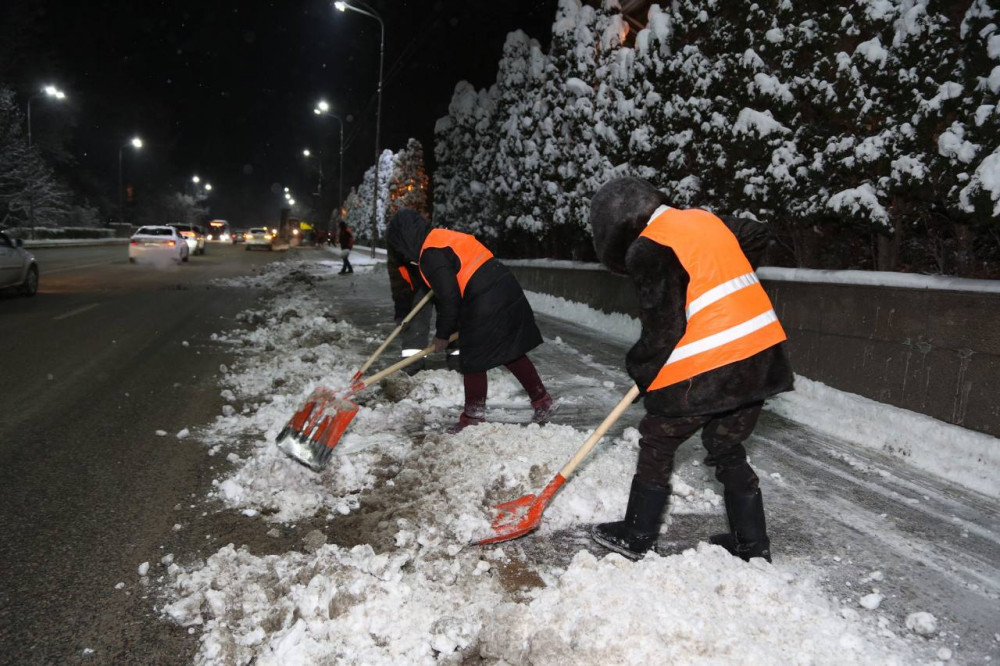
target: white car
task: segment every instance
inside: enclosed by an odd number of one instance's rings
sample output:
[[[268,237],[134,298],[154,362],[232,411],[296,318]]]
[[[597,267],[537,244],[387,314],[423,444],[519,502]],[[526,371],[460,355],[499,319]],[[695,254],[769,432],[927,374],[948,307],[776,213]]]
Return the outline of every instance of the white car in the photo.
[[[169,226],[142,226],[131,237],[129,245],[129,261],[134,263],[140,260],[161,261],[172,260],[178,263],[188,261],[190,253],[189,246],[185,239],[176,228]]]
[[[21,293],[27,296],[32,296],[38,291],[39,277],[38,267],[34,256],[23,248],[23,241],[19,239],[13,239],[0,231],[0,288],[15,287],[19,289]]]
[[[251,228],[246,233],[245,238],[246,250],[250,250],[256,247],[261,247],[269,250],[273,249],[271,243],[272,239],[272,235],[268,229],[264,228]]]
[[[197,226],[176,224],[167,225],[176,229],[184,239],[188,246],[189,255],[197,255],[205,253],[206,238],[203,229]]]

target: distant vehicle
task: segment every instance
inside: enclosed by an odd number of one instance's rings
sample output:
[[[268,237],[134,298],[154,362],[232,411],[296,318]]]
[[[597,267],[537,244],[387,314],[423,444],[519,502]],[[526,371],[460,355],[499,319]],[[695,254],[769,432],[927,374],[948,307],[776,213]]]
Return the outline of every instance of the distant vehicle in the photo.
[[[149,259],[154,260],[172,260],[178,262],[187,262],[191,252],[186,238],[182,236],[180,231],[173,226],[142,226],[130,237],[129,252],[129,261],[134,264],[139,260]]]
[[[259,247],[269,250],[273,249],[271,243],[273,237],[271,231],[265,228],[253,228],[248,230],[245,241],[246,245],[246,250],[250,250],[254,248]]]
[[[191,225],[175,224],[171,224],[167,226],[175,228],[184,239],[188,246],[189,253],[195,255],[201,255],[205,254],[206,236],[203,228]]]
[[[23,241],[19,239],[13,239],[0,231],[0,288],[16,287],[24,296],[32,296],[37,293],[39,282],[39,271],[35,257],[23,247]]]
[[[242,243],[246,241],[247,230],[243,229],[237,229],[232,232],[233,243]]]
[[[219,242],[230,242],[235,244],[236,241],[229,224],[226,220],[211,220],[209,224],[207,240]]]

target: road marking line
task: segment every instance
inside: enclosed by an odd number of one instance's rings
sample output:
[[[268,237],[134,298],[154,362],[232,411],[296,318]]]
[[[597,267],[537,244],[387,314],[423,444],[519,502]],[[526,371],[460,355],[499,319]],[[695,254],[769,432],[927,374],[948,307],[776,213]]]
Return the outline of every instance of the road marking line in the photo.
[[[53,321],[56,321],[68,318],[82,313],[97,307],[101,304],[99,303],[94,303],[81,307],[53,318]]]
[[[106,261],[102,262],[78,265],[48,270],[42,270],[42,275],[49,275],[62,272],[86,268],[113,264],[116,261]]]

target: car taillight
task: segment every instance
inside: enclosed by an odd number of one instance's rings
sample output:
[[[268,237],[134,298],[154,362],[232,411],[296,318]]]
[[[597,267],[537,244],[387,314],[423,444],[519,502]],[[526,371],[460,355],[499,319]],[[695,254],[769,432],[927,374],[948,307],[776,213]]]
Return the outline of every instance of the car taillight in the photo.
[[[130,242],[131,245],[135,246],[139,245],[139,243],[138,241],[133,239]]]
[[[175,247],[176,244],[175,241],[171,240],[172,241],[168,241],[168,246],[171,247]]]
[[[193,237],[196,235],[192,232],[181,232],[181,234],[180,235],[184,237]]]

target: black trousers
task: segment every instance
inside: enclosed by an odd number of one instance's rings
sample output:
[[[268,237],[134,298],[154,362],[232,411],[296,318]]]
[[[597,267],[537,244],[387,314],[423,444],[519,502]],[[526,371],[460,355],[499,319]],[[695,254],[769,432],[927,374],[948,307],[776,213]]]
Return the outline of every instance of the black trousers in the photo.
[[[720,414],[674,417],[647,414],[640,423],[640,451],[635,474],[644,481],[660,487],[669,487],[676,450],[701,428],[702,442],[709,454],[706,460],[715,465],[715,475],[728,492],[743,493],[753,493],[758,488],[758,477],[748,463],[743,443],[751,434],[758,420],[763,403],[757,402],[732,411]]]

